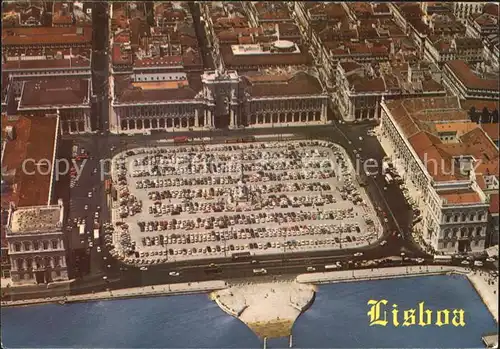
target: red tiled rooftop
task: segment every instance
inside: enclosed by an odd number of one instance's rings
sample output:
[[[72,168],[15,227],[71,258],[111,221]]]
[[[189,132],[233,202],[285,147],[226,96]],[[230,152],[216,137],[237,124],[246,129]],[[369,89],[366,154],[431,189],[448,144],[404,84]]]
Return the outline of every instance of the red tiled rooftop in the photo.
[[[422,81],[422,90],[425,92],[446,91],[445,90],[444,86],[432,79],[427,79]]]
[[[435,181],[441,181],[464,180],[465,178],[457,169],[453,172],[453,156],[466,155],[472,155],[477,158],[488,159],[495,155],[489,145],[483,146],[480,144],[469,143],[461,144],[443,144],[437,136],[425,131],[424,125],[430,122],[440,122],[455,118],[464,118],[465,111],[460,110],[459,99],[455,96],[453,97],[421,98],[386,101],[385,102],[394,120],[398,125],[414,150]],[[470,154],[462,154],[465,152]]]
[[[292,76],[288,75],[275,75],[253,76],[244,76],[249,83],[248,86],[248,90],[251,96],[258,97],[285,96],[308,95],[316,95],[322,93],[322,88],[318,80],[314,77],[308,74],[302,72],[298,72]]]
[[[52,109],[62,105],[83,105],[90,106],[90,97],[89,92],[90,83],[89,79],[79,79],[75,78],[71,79],[70,78],[57,78],[25,81],[23,85],[19,108],[24,108],[37,107],[35,108],[46,107]]]
[[[145,58],[141,60],[138,59],[134,61],[134,67],[144,67],[167,66],[179,66],[183,65],[183,63],[182,56],[162,56],[164,57],[149,58]]]
[[[478,186],[481,190],[485,190],[487,187],[485,180],[484,175],[476,173],[475,178],[476,178],[476,182]]]
[[[362,68],[362,65],[358,64],[357,62],[351,61],[344,61],[346,62],[341,62],[339,63],[345,73],[361,68]]]
[[[260,66],[293,65],[307,65],[311,63],[312,57],[306,52],[302,52],[304,49],[300,47],[302,53],[290,53],[268,54],[234,55],[230,45],[222,45],[220,49],[225,65],[236,69],[242,66],[254,66],[258,65]]]
[[[37,117],[29,117],[21,116],[16,120],[10,120],[6,117],[2,115],[2,133],[5,133],[5,126],[14,126],[16,137],[15,139],[6,143],[4,154],[2,161],[2,169],[6,175],[2,176],[5,180],[13,185],[10,192],[2,193],[2,208],[11,201],[15,203],[18,207],[42,205],[49,205],[50,179],[50,173],[46,175],[39,174],[41,171],[34,171],[36,165],[27,162],[25,167],[26,171],[23,171],[22,164],[25,159],[33,159],[35,163],[43,159],[48,159],[53,160],[54,144],[57,134],[57,119],[55,116]],[[32,171],[34,175],[29,175]]]
[[[481,198],[478,193],[473,191],[467,192],[449,192],[439,193],[439,195],[444,201],[444,205],[456,205],[475,204],[482,203]]]
[[[482,155],[483,153],[482,159],[488,161],[498,159],[498,149],[496,146],[481,127],[478,127],[465,134],[460,137],[460,141],[463,143],[480,146],[482,150]]]
[[[499,17],[500,14],[499,5],[500,4],[492,2],[490,3],[486,3],[483,8],[483,13],[486,13],[494,16]]]
[[[488,90],[499,91],[499,80],[488,79],[484,79],[477,76],[464,61],[458,60],[446,61],[446,65],[466,87],[471,89],[484,90]]]
[[[481,124],[480,126],[483,130],[489,137],[490,139],[494,141],[498,141],[499,140],[500,126],[499,128],[500,124],[498,123],[491,123],[489,124]]]
[[[496,176],[500,176],[499,162],[498,158],[490,161],[482,161],[476,168],[476,173],[478,174]]]
[[[122,49],[121,44],[116,43],[113,45],[112,52],[112,63],[116,65],[130,65],[133,63],[132,56],[132,52],[128,53],[122,52]]]
[[[70,59],[55,59],[33,60],[25,60],[9,61],[2,64],[2,70],[13,70],[20,69],[18,70],[41,69],[54,69],[77,68],[82,68],[86,67],[90,69],[91,65],[91,61],[86,58],[74,58]]]
[[[385,83],[383,78],[379,77],[371,79],[363,77],[354,74],[347,77],[348,83],[349,81],[350,88],[354,89],[355,92],[362,92],[360,93],[366,92],[381,93],[386,91]]]
[[[146,82],[134,85],[128,77],[119,77],[115,78],[115,92],[117,96],[116,103],[159,102],[169,101],[190,100],[194,99],[197,93],[201,88],[201,78],[198,76],[188,76],[188,81],[179,81],[177,85],[175,81],[169,81],[168,84],[162,84],[161,81],[159,86],[157,82]],[[153,88],[148,88],[148,86],[155,87]]]
[[[72,8],[72,4],[68,2],[60,2],[56,1],[53,5],[52,22],[55,25],[71,25],[73,21],[72,14],[71,15]]]
[[[39,45],[62,44],[91,44],[92,40],[92,28],[87,26],[85,27],[33,27],[11,28],[2,30],[2,45],[10,46],[19,45]]]

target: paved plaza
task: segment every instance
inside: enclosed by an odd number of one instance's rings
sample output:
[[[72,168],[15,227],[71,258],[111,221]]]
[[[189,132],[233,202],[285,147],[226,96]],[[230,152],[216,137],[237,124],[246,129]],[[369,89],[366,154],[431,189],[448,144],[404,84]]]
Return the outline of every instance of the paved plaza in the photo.
[[[130,263],[142,265],[197,258],[229,257],[236,253],[248,252],[252,255],[292,253],[296,251],[321,250],[360,247],[375,241],[381,232],[380,224],[363,188],[358,185],[354,168],[343,148],[330,141],[282,141],[227,144],[193,145],[186,144],[129,150],[114,157],[112,165],[112,179],[118,198],[113,207],[113,222],[117,227],[113,236],[116,255]]]

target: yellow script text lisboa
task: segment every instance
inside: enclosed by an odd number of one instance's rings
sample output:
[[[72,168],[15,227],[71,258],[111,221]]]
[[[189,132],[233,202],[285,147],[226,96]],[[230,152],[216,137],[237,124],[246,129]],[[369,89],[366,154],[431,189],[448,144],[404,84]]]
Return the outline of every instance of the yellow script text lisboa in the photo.
[[[439,327],[446,326],[465,327],[465,322],[464,317],[465,313],[463,309],[449,309],[433,310],[425,308],[425,302],[420,302],[417,307],[409,309],[400,310],[398,304],[389,304],[388,300],[383,299],[381,300],[368,300],[369,310],[367,314],[369,319],[369,326],[386,326],[391,325],[395,327],[404,326],[402,327],[417,326],[437,326]]]

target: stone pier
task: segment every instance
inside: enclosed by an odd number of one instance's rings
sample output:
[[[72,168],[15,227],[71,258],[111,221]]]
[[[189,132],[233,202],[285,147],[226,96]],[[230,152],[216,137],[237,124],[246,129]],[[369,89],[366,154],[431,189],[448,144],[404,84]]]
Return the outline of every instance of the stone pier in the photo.
[[[281,282],[258,283],[235,285],[223,290],[213,292],[211,296],[214,301],[227,313],[239,319],[247,325],[254,333],[261,338],[272,338],[287,337],[291,335],[292,326],[299,315],[309,307],[314,299],[315,291],[315,287],[312,285],[301,284],[294,281],[279,281]]]

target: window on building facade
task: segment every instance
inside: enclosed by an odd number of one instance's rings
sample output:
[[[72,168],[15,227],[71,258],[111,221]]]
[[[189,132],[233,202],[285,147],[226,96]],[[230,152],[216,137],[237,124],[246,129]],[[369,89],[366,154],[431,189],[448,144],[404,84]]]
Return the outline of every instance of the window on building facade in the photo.
[[[56,240],[54,240],[50,243],[52,243],[52,249],[58,249],[58,241]]]
[[[464,212],[461,216],[461,221],[464,222],[465,222],[466,218],[466,216]]]
[[[21,250],[21,244],[17,243],[14,244],[14,249],[16,252],[20,252]]]
[[[20,258],[16,260],[17,269],[19,270],[23,270],[24,266],[23,265],[23,259],[20,259]]]
[[[458,222],[458,215],[455,215],[454,218],[454,222]]]
[[[481,221],[483,220],[483,214],[479,214],[478,216],[478,220]]]
[[[474,214],[472,214],[474,213],[470,214],[469,220],[472,221],[474,221]]]
[[[30,251],[31,247],[31,243],[29,242],[24,242],[24,250],[26,251]]]
[[[33,248],[34,250],[38,250],[39,248],[39,244],[36,240],[33,244]]]
[[[451,243],[451,247],[454,248],[456,243],[454,242],[456,241],[452,241]]]
[[[450,232],[449,228],[448,230],[447,228],[444,232],[444,236],[445,238],[449,238]]]
[[[49,243],[47,241],[43,241],[43,249],[46,250],[49,248]]]
[[[458,228],[454,228],[453,231],[453,236],[454,238],[457,237],[458,232]]]
[[[482,231],[482,228],[481,227],[477,227],[476,230],[476,236],[480,236]]]

